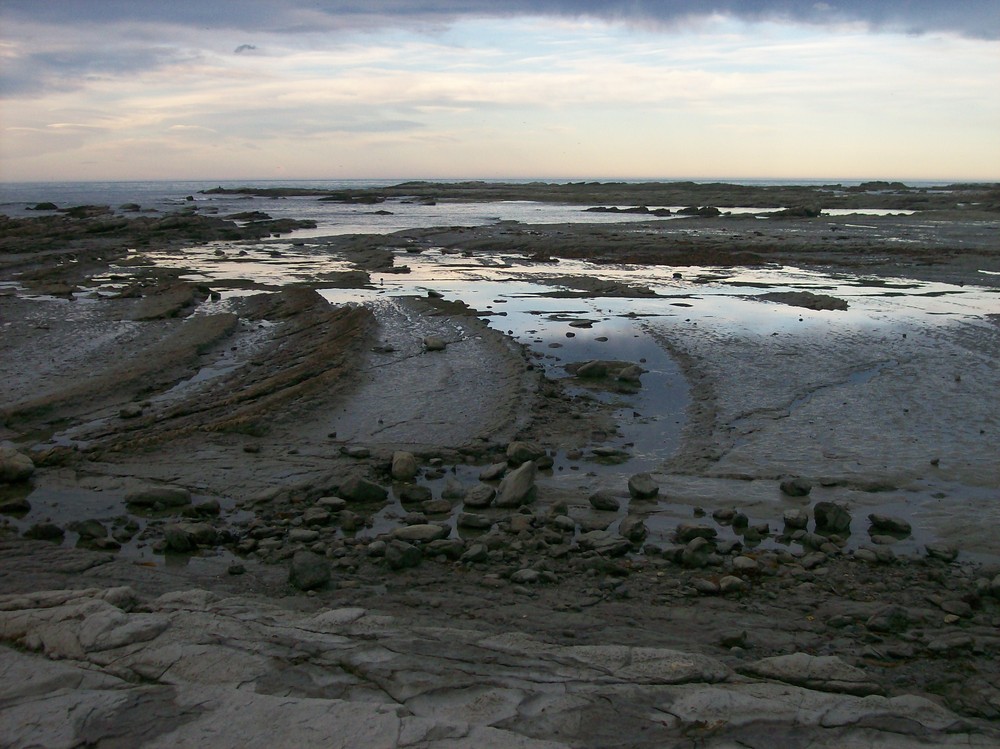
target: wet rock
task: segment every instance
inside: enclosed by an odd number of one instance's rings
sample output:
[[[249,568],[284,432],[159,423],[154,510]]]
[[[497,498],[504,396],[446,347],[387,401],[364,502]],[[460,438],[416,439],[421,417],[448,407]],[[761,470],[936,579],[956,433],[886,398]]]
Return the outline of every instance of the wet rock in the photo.
[[[58,542],[61,542],[65,535],[65,531],[61,527],[49,522],[37,523],[28,528],[23,534],[25,538]]]
[[[883,694],[883,690],[865,672],[846,663],[836,656],[814,656],[800,652],[794,654],[769,657],[743,666],[737,669],[740,673],[761,678],[773,680],[817,690],[862,696]]]
[[[637,365],[630,365],[621,369],[617,374],[617,380],[634,384],[640,384],[641,375],[648,371]]]
[[[879,609],[868,618],[864,625],[870,630],[878,633],[900,632],[906,631],[914,620],[908,610],[899,605],[888,605]]]
[[[421,508],[422,512],[432,515],[450,514],[452,507],[451,503],[446,499],[433,499],[422,503]]]
[[[684,567],[691,568],[702,568],[708,565],[709,557],[713,552],[713,547],[710,541],[703,537],[699,536],[689,541],[682,549],[678,560]]]
[[[190,492],[182,487],[163,485],[142,485],[127,491],[124,498],[127,504],[139,507],[153,507],[157,506],[168,507],[177,507],[190,504],[191,498]]]
[[[288,534],[288,541],[291,543],[311,543],[318,540],[320,536],[319,532],[313,529],[301,528],[292,528]]]
[[[12,445],[0,445],[0,484],[11,484],[21,481],[26,481],[35,471],[35,465],[30,458]]]
[[[339,494],[347,500],[357,502],[376,502],[385,500],[389,492],[383,487],[358,475],[354,475],[345,480],[339,489]]]
[[[781,481],[779,486],[781,491],[788,496],[797,497],[807,496],[811,492],[812,484],[808,480],[798,477],[786,479]]]
[[[510,442],[506,450],[506,456],[509,464],[515,466],[519,466],[526,462],[536,460],[546,456],[546,450],[538,444],[529,442],[520,441]]]
[[[309,551],[298,551],[293,555],[289,570],[288,582],[298,589],[303,591],[312,590],[326,585],[331,580],[331,571],[329,563],[326,558]]]
[[[657,496],[659,491],[659,487],[649,473],[640,473],[630,477],[628,481],[628,488],[631,496],[636,499],[651,499]]]
[[[678,525],[675,531],[676,539],[679,543],[686,543],[697,537],[711,540],[717,536],[717,532],[713,527],[702,524],[693,524],[683,523]]]
[[[642,518],[635,516],[628,516],[621,520],[619,531],[620,535],[629,541],[636,544],[641,543],[645,540],[648,534],[648,530]]]
[[[493,525],[493,520],[483,515],[463,512],[458,515],[456,521],[456,525],[461,528],[487,530]]]
[[[439,337],[433,336],[428,336],[423,339],[423,345],[426,351],[445,351],[447,344],[445,340]]]
[[[392,457],[391,470],[391,475],[394,480],[401,481],[411,481],[417,474],[419,469],[419,465],[416,457],[413,453],[405,451],[395,451]]]
[[[302,517],[303,524],[307,526],[324,526],[329,524],[332,519],[332,515],[325,507],[315,506],[305,510]]]
[[[734,518],[737,514],[736,510],[732,508],[720,508],[712,511],[712,517],[718,524],[725,525],[731,524]]]
[[[602,556],[615,557],[624,555],[630,550],[631,544],[625,539],[620,536],[610,534],[606,531],[596,530],[581,534],[577,539],[577,543],[582,550],[589,551],[595,551]]]
[[[890,516],[881,514],[873,513],[868,516],[872,529],[897,536],[904,537],[909,536],[912,531],[912,526],[908,521]]]
[[[799,529],[804,529],[808,526],[809,516],[808,512],[800,508],[787,509],[783,514],[783,521],[786,528],[794,530]]]
[[[620,507],[620,501],[609,492],[605,491],[597,491],[588,498],[589,502],[594,509],[602,511],[617,511]]]
[[[468,548],[460,557],[460,561],[467,563],[481,563],[486,562],[489,558],[488,550],[485,544],[481,543],[473,543]]]
[[[928,557],[948,562],[954,561],[958,555],[958,549],[946,543],[930,543],[925,546],[926,553]]]
[[[506,471],[508,466],[504,461],[503,463],[495,463],[483,468],[479,475],[479,479],[482,481],[487,481],[500,480]]]
[[[598,379],[608,376],[608,368],[606,363],[602,361],[594,360],[586,362],[575,368],[575,375],[580,378],[587,379]]]
[[[816,532],[821,533],[847,534],[850,532],[851,516],[844,506],[831,502],[818,502],[813,509]]]
[[[442,498],[448,500],[463,500],[468,489],[456,477],[449,477],[446,481],[441,493]]]
[[[526,568],[517,571],[511,575],[510,582],[517,584],[534,584],[539,582],[541,575],[537,570]]]
[[[12,497],[12,498],[0,500],[0,514],[20,514],[30,512],[31,506],[26,497]]]
[[[332,513],[344,510],[347,506],[347,502],[343,498],[337,497],[320,497],[316,502],[316,507],[326,510]]]
[[[732,575],[727,575],[720,578],[719,583],[719,589],[720,593],[725,594],[743,592],[750,589],[750,584],[739,577]]]
[[[429,501],[433,498],[432,492],[430,488],[422,485],[408,484],[398,489],[398,494],[401,502],[406,503],[421,503]]]
[[[528,461],[513,471],[507,474],[501,482],[498,488],[495,503],[496,507],[506,508],[515,507],[533,502],[537,494],[537,489],[535,485],[536,467],[534,462]]]
[[[406,526],[396,529],[392,533],[392,537],[403,541],[427,543],[439,539],[446,538],[450,533],[450,529],[444,525],[425,523]]]
[[[759,571],[760,567],[759,563],[753,558],[741,555],[733,558],[733,569],[743,573],[751,573]]]
[[[108,534],[107,528],[99,521],[95,519],[89,519],[87,520],[74,522],[69,524],[68,529],[73,532],[77,533],[81,541],[91,541],[97,539],[105,538]]]
[[[168,550],[183,553],[194,551],[200,546],[209,546],[215,543],[217,536],[216,528],[207,523],[178,523],[165,526],[163,530],[164,539]]]
[[[492,504],[496,494],[496,490],[485,484],[478,484],[467,491],[463,500],[464,506],[470,508],[483,508],[488,507]]]
[[[414,567],[420,564],[422,557],[422,553],[419,548],[413,545],[397,539],[389,542],[386,546],[384,556],[386,563],[390,569],[399,570]]]
[[[449,559],[456,560],[461,558],[466,549],[465,544],[461,539],[447,539],[437,539],[425,545],[424,550],[429,557],[444,556]]]

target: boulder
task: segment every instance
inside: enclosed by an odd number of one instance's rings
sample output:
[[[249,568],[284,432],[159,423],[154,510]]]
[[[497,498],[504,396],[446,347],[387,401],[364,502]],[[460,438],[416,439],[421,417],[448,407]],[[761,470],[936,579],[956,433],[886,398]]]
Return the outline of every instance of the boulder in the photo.
[[[642,543],[646,538],[648,534],[648,530],[642,518],[630,515],[622,519],[619,528],[619,532],[622,537],[633,543]]]
[[[498,488],[495,503],[496,507],[510,508],[533,502],[537,495],[537,487],[535,486],[536,466],[534,462],[529,460],[505,476]]]
[[[343,481],[339,489],[339,495],[348,500],[356,502],[374,502],[386,500],[389,492],[383,487],[356,474]]]
[[[416,476],[419,469],[419,465],[416,457],[413,453],[405,451],[397,451],[393,454],[391,466],[391,475],[394,480],[401,481],[410,481]]]
[[[786,495],[794,497],[800,497],[808,495],[811,491],[812,487],[811,483],[805,479],[796,477],[783,480],[780,483],[780,490]]]
[[[657,496],[659,491],[659,487],[649,473],[640,473],[629,478],[628,483],[628,488],[631,496],[636,499],[651,499]]]
[[[393,540],[386,545],[384,556],[386,563],[390,569],[399,570],[417,566],[422,561],[422,553],[418,547],[400,540]]]
[[[124,496],[126,504],[142,507],[153,507],[157,506],[168,507],[177,507],[190,504],[191,498],[190,492],[182,487],[163,485],[143,485],[130,489]]]
[[[302,517],[304,526],[323,526],[329,524],[332,519],[331,513],[323,507],[316,506],[306,509]]]
[[[851,516],[847,509],[842,505],[831,502],[818,502],[814,508],[815,529],[817,533],[826,533],[845,534],[850,532]]]
[[[77,533],[81,541],[86,541],[105,538],[108,534],[107,529],[100,521],[93,519],[78,521],[69,524],[68,529],[73,532]]]
[[[428,523],[420,523],[395,529],[392,533],[393,538],[408,542],[417,542],[428,543],[435,540],[445,538],[450,534],[450,530],[447,526]]]
[[[538,444],[529,442],[519,441],[514,441],[509,444],[506,450],[506,456],[509,464],[516,466],[521,465],[526,462],[535,460],[546,456],[546,450]]]
[[[491,505],[496,495],[496,490],[485,484],[479,484],[469,489],[466,493],[463,500],[464,506],[470,508],[484,508]]]
[[[0,445],[0,483],[13,483],[26,480],[33,474],[35,467],[31,458],[19,451],[11,445]]]
[[[631,548],[631,543],[620,536],[614,535],[602,530],[595,530],[580,534],[576,542],[583,551],[595,551],[603,556],[610,557],[624,556]]]
[[[793,530],[804,529],[808,526],[809,516],[808,512],[800,508],[795,508],[784,511],[783,518],[785,527]]]
[[[423,339],[423,345],[426,351],[445,351],[447,344],[442,338],[434,336],[428,336]]]
[[[701,524],[682,523],[678,525],[675,532],[678,543],[687,543],[695,538],[714,539],[717,535],[717,531],[709,525]]]
[[[482,481],[488,481],[499,480],[504,474],[508,467],[506,462],[502,462],[489,465],[482,469],[479,475],[479,479]]]
[[[298,551],[293,555],[289,571],[289,583],[299,590],[311,590],[322,586],[328,583],[331,577],[330,565],[326,558],[309,551]]]
[[[217,532],[214,527],[207,523],[190,523],[186,522],[167,525],[163,528],[164,539],[169,550],[182,553],[193,551],[200,546],[209,546],[216,542]]]
[[[492,526],[493,521],[484,515],[462,512],[457,516],[456,523],[459,528],[486,530]]]
[[[912,531],[912,526],[908,521],[898,518],[877,513],[873,513],[868,516],[873,530],[889,534],[895,536],[905,537],[910,535]]]
[[[25,538],[37,540],[43,540],[61,542],[65,535],[65,531],[61,527],[49,522],[37,523],[28,528],[23,534]]]
[[[602,511],[617,511],[620,507],[620,501],[609,492],[605,491],[597,491],[589,497],[589,502],[594,509]]]
[[[464,484],[455,477],[448,477],[442,490],[441,495],[443,499],[452,500],[462,500],[465,496],[467,490]]]

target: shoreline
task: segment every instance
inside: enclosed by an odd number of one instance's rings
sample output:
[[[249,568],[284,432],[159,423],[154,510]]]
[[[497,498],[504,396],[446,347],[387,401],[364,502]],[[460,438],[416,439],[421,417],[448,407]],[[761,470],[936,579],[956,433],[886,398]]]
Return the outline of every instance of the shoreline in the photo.
[[[818,503],[849,505],[854,532],[870,509],[829,457],[770,458],[783,441],[798,449],[808,446],[809,418],[828,423],[840,452],[881,439],[924,439],[930,419],[942,433],[956,435],[951,452],[982,463],[997,415],[982,403],[995,378],[997,320],[976,323],[996,334],[929,338],[925,331],[890,343],[846,337],[835,346],[821,339],[717,336],[656,319],[645,324],[685,369],[693,386],[688,428],[696,437],[660,472],[653,472],[659,498],[645,498],[626,487],[631,476],[626,462],[618,474],[580,475],[599,488],[609,485],[602,509],[578,489],[545,488],[545,462],[555,449],[570,452],[603,444],[594,435],[611,435],[610,409],[599,400],[568,395],[563,382],[542,377],[523,347],[484,326],[477,310],[428,295],[375,313],[331,307],[314,290],[325,282],[306,278],[305,287],[222,301],[213,307],[213,285],[186,282],[184,270],[147,265],[130,252],[137,239],[179,247],[169,232],[153,237],[151,224],[119,225],[92,239],[103,214],[78,219],[77,233],[48,238],[48,255],[30,248],[47,245],[23,225],[20,236],[6,234],[0,279],[43,294],[34,300],[10,284],[1,295],[4,356],[13,386],[3,403],[3,436],[35,461],[33,483],[14,483],[4,501],[31,497],[32,488],[72,490],[120,507],[139,525],[126,543],[146,543],[152,564],[116,553],[108,541],[129,525],[106,523],[103,550],[21,538],[9,526],[0,542],[0,616],[5,641],[47,650],[47,612],[68,617],[75,603],[41,604],[28,594],[46,588],[131,588],[137,602],[111,604],[130,635],[117,644],[134,655],[167,646],[160,636],[197,647],[198,635],[169,617],[172,593],[190,611],[212,610],[211,596],[192,603],[190,588],[214,589],[221,596],[270,599],[283,612],[361,611],[352,621],[387,615],[380,637],[397,638],[397,627],[473,628],[482,634],[527,633],[547,648],[677,648],[721,663],[690,678],[723,694],[743,694],[745,678],[767,687],[796,684],[847,709],[847,690],[832,674],[804,686],[788,674],[760,670],[765,658],[801,654],[831,658],[860,672],[856,688],[892,697],[916,694],[963,729],[947,735],[939,724],[911,724],[913,745],[930,735],[988,746],[1000,715],[996,625],[1000,621],[1000,566],[954,561],[946,545],[922,543],[919,556],[895,555],[889,543],[846,552],[843,530],[813,531]],[[517,251],[537,262],[549,257],[680,266],[686,257],[718,270],[739,263],[787,263],[860,271],[864,276],[903,272],[957,284],[1000,270],[1000,248],[990,243],[995,219],[956,220],[903,247],[890,240],[922,219],[873,219],[846,240],[828,238],[852,228],[826,218],[755,222],[747,219],[685,219],[685,227],[493,226],[479,229],[412,230],[389,236],[310,239],[303,250],[339,254],[365,277],[394,265],[391,249],[438,247],[477,255]],[[506,508],[472,506],[469,490],[500,482],[479,477],[487,467],[506,464],[508,474],[536,461],[523,498]],[[766,702],[781,736],[808,730],[821,747],[879,722],[851,701],[862,727],[830,734]],[[927,477],[889,452],[882,472],[869,466],[860,477],[869,488],[900,490]],[[867,401],[858,401],[846,420],[826,377],[835,370],[864,373]],[[320,558],[327,579],[317,585],[289,583],[288,568],[306,551]],[[225,238],[233,226],[185,219],[186,244]],[[169,495],[126,507],[123,497],[150,484],[190,493],[173,507]],[[633,674],[630,690],[610,698],[618,711],[641,711],[651,696]],[[442,503],[481,524],[441,538]],[[562,742],[550,726],[519,734],[516,722],[504,724],[505,740]],[[711,710],[655,728],[662,741],[676,741]],[[880,420],[857,404],[896,402],[914,418]],[[494,698],[512,687],[469,650]],[[951,453],[925,454],[921,446],[911,464],[950,471]],[[790,471],[813,484],[804,497],[794,498],[778,489]],[[772,354],[799,362],[762,388]],[[772,403],[812,395],[775,426]],[[393,474],[394,454],[416,456],[416,474]],[[136,616],[171,622],[147,640]],[[441,673],[429,680],[428,705],[436,690],[459,689]],[[783,533],[799,538],[782,549],[753,542]],[[80,441],[36,448],[47,431]],[[111,675],[98,650],[73,652]],[[393,524],[384,534],[350,532],[369,522]],[[881,708],[892,720],[914,720],[898,703]],[[527,463],[508,452],[511,443],[528,443]],[[288,700],[307,700],[310,690],[286,689]],[[115,295],[92,297],[93,278]],[[185,533],[199,556],[176,549]],[[202,688],[203,676],[187,676],[184,689]],[[515,699],[523,707],[539,693],[529,688]],[[735,424],[743,430],[735,444],[723,436]],[[951,384],[927,398],[935,377]],[[958,381],[949,361],[965,356]],[[67,520],[37,518],[69,531]],[[261,665],[253,678],[276,679]],[[727,373],[727,357],[746,363]],[[805,529],[794,510],[809,510]]]

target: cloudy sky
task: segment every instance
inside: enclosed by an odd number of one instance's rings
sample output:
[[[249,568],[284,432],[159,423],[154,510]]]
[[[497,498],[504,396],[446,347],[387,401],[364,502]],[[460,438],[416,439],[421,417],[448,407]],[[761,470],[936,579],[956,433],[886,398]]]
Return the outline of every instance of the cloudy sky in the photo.
[[[451,178],[867,178],[1000,180],[1000,0],[707,0],[170,0],[0,0],[0,180]]]

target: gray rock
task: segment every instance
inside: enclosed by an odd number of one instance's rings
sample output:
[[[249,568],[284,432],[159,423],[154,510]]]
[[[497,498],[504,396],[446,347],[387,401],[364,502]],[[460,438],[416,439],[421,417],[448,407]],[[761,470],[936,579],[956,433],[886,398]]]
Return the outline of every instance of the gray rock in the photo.
[[[706,595],[718,595],[720,592],[720,584],[710,579],[702,578],[696,578],[691,581],[692,586],[699,594]]]
[[[500,480],[506,471],[508,466],[506,462],[492,464],[482,469],[479,475],[479,479],[482,481],[487,481]]]
[[[419,465],[416,457],[413,453],[405,451],[395,451],[392,457],[391,468],[391,475],[394,480],[401,481],[410,481],[416,476],[419,469]]]
[[[316,501],[316,506],[324,509],[332,513],[344,510],[347,506],[347,501],[339,497],[329,497],[322,497]]]
[[[925,546],[926,553],[928,557],[948,562],[954,561],[958,555],[958,549],[946,543],[930,543]]]
[[[78,534],[80,540],[86,541],[105,538],[108,534],[107,528],[99,521],[95,519],[89,519],[87,520],[74,522],[69,524],[68,529]]]
[[[493,520],[483,515],[463,512],[458,515],[456,521],[456,525],[461,528],[487,530],[493,525]]]
[[[649,473],[640,473],[630,477],[628,481],[628,488],[631,496],[636,499],[651,499],[657,496],[659,491],[659,487]]]
[[[787,509],[783,514],[783,521],[786,528],[793,529],[804,529],[808,526],[809,516],[808,512],[800,508]]]
[[[415,542],[428,543],[435,540],[445,538],[450,534],[450,530],[446,525],[430,524],[425,523],[406,526],[395,529],[391,534],[393,538],[409,542]]]
[[[535,443],[520,441],[514,441],[507,446],[506,455],[509,465],[518,466],[526,462],[535,460],[546,456],[546,450],[541,446]]]
[[[340,448],[340,453],[348,457],[356,459],[365,459],[371,457],[371,450],[367,447],[351,445],[345,445]]]
[[[35,467],[30,457],[17,450],[12,444],[0,444],[0,483],[13,483],[27,480],[34,473]]]
[[[719,589],[722,594],[744,592],[750,588],[749,583],[739,577],[731,575],[727,575],[720,578],[719,583]]]
[[[61,542],[65,536],[65,532],[61,527],[50,522],[35,523],[27,529],[22,535],[28,539]]]
[[[422,503],[430,500],[434,497],[431,490],[428,486],[413,484],[408,484],[398,488],[398,493],[400,501],[406,503]]]
[[[521,569],[512,574],[510,579],[512,583],[519,584],[533,584],[539,582],[541,576],[538,571],[531,569]]]
[[[432,515],[437,515],[448,514],[452,511],[452,506],[450,501],[446,499],[434,499],[423,502],[421,505],[422,512]]]
[[[714,539],[717,535],[717,531],[713,527],[702,524],[695,524],[683,523],[678,525],[675,531],[676,539],[679,543],[686,543],[695,538]]]
[[[432,557],[437,556],[444,556],[448,558],[454,560],[461,558],[466,549],[465,542],[460,539],[445,538],[432,541],[424,546],[424,550],[427,555]]]
[[[304,526],[324,526],[330,523],[332,519],[331,513],[323,507],[316,506],[306,509],[302,516]]]
[[[441,493],[442,498],[450,500],[463,500],[467,492],[465,485],[455,477],[449,477],[446,481]]]
[[[384,555],[386,563],[390,569],[399,570],[417,566],[422,561],[422,552],[418,547],[400,540],[393,540],[387,544]]]
[[[146,485],[133,488],[125,494],[125,503],[142,507],[152,507],[156,506],[171,507],[181,506],[189,504],[191,500],[191,493],[186,489],[181,487],[161,485]]]
[[[621,381],[636,384],[640,383],[641,375],[648,371],[637,365],[632,364],[621,369],[617,374],[617,379]]]
[[[868,516],[871,523],[872,528],[878,531],[898,536],[905,537],[910,535],[912,531],[912,527],[910,523],[903,519],[881,514],[873,513]]]
[[[733,559],[733,569],[742,572],[755,572],[759,570],[760,566],[758,562],[754,559],[746,556],[738,556]]]
[[[217,531],[212,525],[205,523],[182,522],[165,526],[163,530],[164,538],[169,550],[179,552],[190,552],[201,546],[210,546],[217,541]]]
[[[783,682],[821,691],[843,693],[860,696],[883,694],[881,687],[868,677],[865,672],[846,663],[836,656],[814,656],[799,652],[793,654],[768,657],[736,669],[744,674]]]
[[[356,474],[343,481],[339,489],[339,494],[347,500],[355,502],[376,502],[385,500],[389,492],[383,487]]]
[[[608,368],[605,362],[597,360],[593,360],[584,363],[576,368],[575,375],[580,378],[587,379],[598,379],[608,376]]]
[[[289,583],[300,590],[312,590],[327,584],[331,577],[330,563],[323,557],[309,551],[298,551],[293,555],[289,571]]]
[[[596,530],[580,534],[576,542],[582,550],[589,551],[595,551],[604,556],[611,557],[624,556],[631,548],[631,544],[625,539],[620,536],[610,534],[606,531]]]
[[[16,496],[6,499],[0,499],[0,514],[20,514],[30,512],[31,506],[26,497],[20,496]]]
[[[428,336],[423,339],[423,345],[426,351],[445,351],[447,344],[445,340],[439,337],[433,336]]]
[[[481,563],[486,562],[489,558],[488,550],[485,544],[479,543],[472,543],[459,559],[466,563]]]
[[[589,502],[594,509],[602,511],[617,511],[620,507],[620,501],[609,492],[605,491],[599,491],[589,496]]]
[[[850,532],[851,516],[844,506],[831,502],[818,502],[814,508],[815,528],[817,533],[826,533],[845,534]]]
[[[293,543],[310,543],[319,539],[320,535],[318,531],[312,529],[302,528],[294,528],[288,532],[288,540]]]
[[[896,605],[888,605],[879,609],[869,617],[865,625],[870,631],[883,633],[906,631],[914,620],[906,608]]]
[[[506,475],[499,485],[495,501],[495,506],[503,508],[517,507],[521,505],[531,503],[536,498],[537,490],[535,485],[536,467],[533,461],[528,461]]]
[[[781,491],[788,496],[797,497],[807,496],[811,492],[812,484],[808,480],[798,477],[782,480],[779,486]]]
[[[622,519],[619,528],[620,535],[632,543],[642,543],[648,535],[648,530],[642,518],[630,515]]]
[[[492,504],[496,494],[496,490],[485,484],[477,484],[469,489],[466,493],[463,502],[464,506],[470,508],[483,508],[488,507]]]
[[[946,613],[954,615],[963,618],[970,618],[973,614],[973,610],[970,604],[962,600],[956,599],[948,599],[943,601],[939,604],[939,608]]]
[[[709,557],[714,551],[713,545],[705,537],[699,536],[690,540],[682,549],[679,560],[682,565],[689,568],[702,568],[708,565]]]

